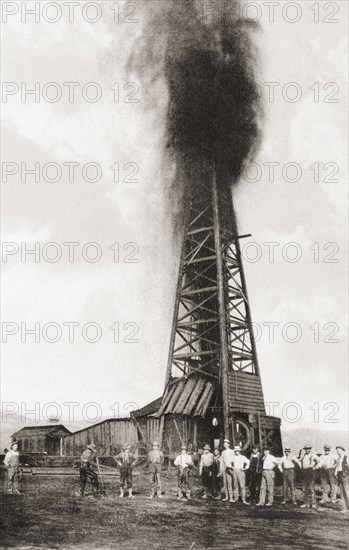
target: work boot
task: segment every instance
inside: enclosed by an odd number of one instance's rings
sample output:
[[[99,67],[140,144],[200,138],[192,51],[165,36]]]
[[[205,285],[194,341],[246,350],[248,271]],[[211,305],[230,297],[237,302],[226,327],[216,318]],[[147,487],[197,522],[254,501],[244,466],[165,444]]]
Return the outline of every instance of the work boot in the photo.
[[[133,489],[129,489],[128,494],[128,498],[134,498],[134,496],[132,490]]]

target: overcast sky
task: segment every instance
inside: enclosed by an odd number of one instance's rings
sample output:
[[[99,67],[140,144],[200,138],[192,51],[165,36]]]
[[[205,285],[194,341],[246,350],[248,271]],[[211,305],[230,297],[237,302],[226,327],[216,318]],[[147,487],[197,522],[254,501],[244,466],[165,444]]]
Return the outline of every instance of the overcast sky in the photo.
[[[100,404],[102,416],[113,416],[112,405],[118,401],[122,415],[132,406],[141,406],[162,395],[171,325],[177,258],[172,236],[172,220],[165,202],[174,171],[162,164],[166,90],[159,83],[157,109],[151,108],[138,76],[126,71],[127,61],[142,32],[146,14],[142,5],[136,15],[120,1],[120,23],[113,22],[112,3],[99,2],[103,16],[95,24],[83,19],[81,1],[70,23],[66,10],[57,24],[48,21],[55,13],[40,11],[38,24],[30,16],[22,23],[19,14],[10,15],[3,27],[3,81],[19,84],[5,88],[12,93],[3,104],[3,162],[18,163],[18,173],[8,176],[2,187],[2,238],[9,253],[2,263],[2,320],[8,330],[19,328],[2,347],[2,400],[34,409],[34,404],[59,403],[66,418],[68,409],[62,403],[77,402],[76,417],[81,419],[84,406],[91,401]],[[302,1],[299,22],[283,20],[279,6],[272,23],[265,7],[250,14],[261,13],[261,31],[254,36],[261,60],[260,81],[265,101],[264,138],[255,166],[233,194],[241,233],[253,236],[243,241],[247,282],[252,314],[257,327],[257,347],[266,402],[280,403],[268,411],[282,417],[284,427],[314,426],[335,429],[347,428],[347,386],[346,181],[347,135],[346,102],[347,2],[338,2],[339,13],[325,12],[321,1],[318,14],[309,9],[315,3]],[[39,242],[39,262],[31,254],[21,263],[21,242],[31,247]],[[93,326],[82,335],[82,327],[88,323],[98,324],[103,332],[98,343],[84,341],[96,335]],[[30,89],[40,82],[38,103],[31,94],[21,102],[21,85]],[[44,340],[54,338],[54,326],[46,334],[44,325],[55,322],[62,330],[60,342],[50,343]],[[21,170],[21,163],[29,169],[37,162],[42,172],[38,182]],[[91,167],[82,176],[82,166],[94,162],[102,168],[101,180],[92,183],[95,168]],[[29,329],[39,322],[39,343],[21,330],[22,321]],[[101,247],[102,258],[93,264],[83,258],[93,257],[97,249],[83,247],[92,241]],[[54,168],[43,168],[52,161],[62,169],[61,181],[44,181],[54,178]],[[85,84],[97,82],[103,95],[98,102],[91,103],[97,88]],[[69,103],[66,82],[75,82],[73,102]],[[68,322],[76,322],[74,342],[69,342]],[[269,167],[262,163],[275,163],[275,182],[269,181]],[[69,182],[67,161],[79,163]],[[273,103],[265,82],[277,83]],[[78,243],[74,248],[74,261],[69,262],[69,248],[62,243]],[[292,8],[283,13],[288,20],[299,18]],[[114,182],[115,162],[120,164],[120,182]],[[46,260],[62,250],[62,258],[53,264]],[[273,342],[267,323],[277,323]],[[54,103],[47,101],[61,90],[62,98]],[[267,250],[276,242],[274,262]],[[94,19],[95,13],[91,7],[84,19]],[[123,22],[125,13],[139,22]],[[119,323],[119,343],[112,341]],[[91,417],[98,414],[91,406],[87,414]],[[117,248],[119,242],[119,263],[114,262]],[[299,410],[286,404],[298,402]],[[57,248],[44,246],[55,241]],[[5,169],[16,170],[15,163]],[[132,176],[136,163],[139,172]],[[135,258],[139,263],[124,263]],[[50,81],[58,84],[44,88]],[[302,256],[294,263],[295,254]]]

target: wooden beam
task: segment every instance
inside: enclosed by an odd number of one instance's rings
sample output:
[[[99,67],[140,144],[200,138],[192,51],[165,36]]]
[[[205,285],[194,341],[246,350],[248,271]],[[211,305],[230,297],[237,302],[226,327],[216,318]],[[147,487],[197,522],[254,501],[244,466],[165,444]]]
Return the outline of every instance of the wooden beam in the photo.
[[[212,178],[212,196],[214,220],[214,230],[216,254],[217,272],[218,299],[219,309],[220,341],[221,348],[220,359],[220,368],[222,388],[223,406],[223,417],[224,433],[225,437],[229,438],[229,413],[228,390],[228,379],[229,357],[228,338],[227,323],[225,307],[225,297],[224,280],[223,261],[221,235],[219,204],[217,181],[215,171]]]
[[[183,414],[187,415],[191,414],[204,388],[206,383],[204,378],[200,378],[197,382],[196,386],[189,399],[183,412]]]

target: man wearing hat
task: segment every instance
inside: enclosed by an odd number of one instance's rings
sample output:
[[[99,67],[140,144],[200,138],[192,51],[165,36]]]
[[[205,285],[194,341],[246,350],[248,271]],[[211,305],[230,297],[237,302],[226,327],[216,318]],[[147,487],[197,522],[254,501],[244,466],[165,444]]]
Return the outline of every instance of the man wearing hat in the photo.
[[[202,479],[203,489],[203,494],[202,498],[206,499],[208,496],[212,496],[213,482],[213,470],[214,456],[209,445],[205,444],[203,448],[203,453],[201,457],[199,468],[199,474]]]
[[[231,466],[234,455],[235,456],[233,451],[230,447],[230,441],[226,438],[223,443],[224,450],[221,455],[220,464],[220,474],[223,478],[223,482],[225,497],[223,501],[235,502],[233,492],[233,481],[231,471]]]
[[[246,475],[245,471],[249,468],[250,462],[245,456],[241,454],[241,449],[239,445],[234,447],[234,456],[232,460],[233,473],[234,489],[234,499],[237,503],[239,499],[239,490],[240,488],[241,497],[243,504],[250,504],[246,502],[246,481],[245,477]]]
[[[274,469],[278,463],[277,459],[270,453],[270,449],[266,446],[263,451],[262,465],[263,465],[260,493],[259,501],[256,506],[264,506],[268,493],[268,501],[266,506],[272,506],[274,497],[274,482],[275,474]]]
[[[319,503],[326,503],[328,500],[328,495],[330,491],[330,494],[332,504],[336,504],[337,487],[336,482],[335,473],[335,467],[337,459],[331,452],[331,447],[328,445],[324,445],[324,452],[320,458],[322,463],[321,472],[322,498]]]
[[[215,447],[213,454],[212,478],[212,486],[213,498],[216,499],[220,499],[221,497],[221,489],[220,466],[220,453],[219,448]]]
[[[186,446],[182,444],[181,452],[174,461],[174,465],[178,468],[178,499],[184,499],[191,500],[191,495],[189,483],[189,476],[190,468],[194,467],[193,461],[191,457],[187,452]]]
[[[120,454],[115,457],[115,460],[118,465],[120,469],[120,497],[124,497],[125,490],[128,490],[128,498],[134,498],[133,494],[132,473],[132,469],[136,461],[136,457],[130,452],[130,444],[125,443]]]
[[[87,480],[90,479],[93,487],[98,491],[99,485],[98,481],[98,477],[96,473],[93,469],[98,467],[95,460],[97,453],[96,446],[92,443],[87,445],[86,450],[82,453],[81,457],[80,468],[80,492],[83,497]]]
[[[292,455],[290,447],[285,447],[284,452],[284,456],[280,459],[278,467],[283,477],[283,499],[282,504],[286,504],[287,500],[287,491],[289,487],[291,494],[292,504],[297,505],[296,499],[295,486],[295,464],[299,464],[297,465],[300,466],[300,462],[296,457]]]
[[[336,462],[335,473],[337,477],[339,487],[341,496],[341,513],[349,513],[349,469],[348,458],[345,452],[345,448],[341,446],[337,446],[336,449],[338,456],[338,458]]]
[[[249,481],[250,501],[255,503],[259,496],[259,491],[261,482],[262,472],[262,464],[261,455],[259,449],[257,445],[253,445],[252,452],[250,456],[249,477]]]
[[[8,480],[8,493],[20,494],[18,489],[19,467],[19,459],[18,444],[15,442],[13,442],[10,449],[5,456],[4,463],[7,470]]]
[[[303,451],[300,458],[300,463],[303,475],[304,489],[304,503],[300,508],[307,508],[312,507],[317,508],[316,504],[315,485],[316,470],[320,468],[322,463],[320,459],[312,450],[312,446],[308,444],[304,446]]]
[[[162,498],[161,479],[161,470],[164,459],[164,455],[159,449],[159,444],[155,440],[152,444],[152,450],[148,454],[148,462],[151,474],[151,494],[150,498],[154,498],[156,495],[160,498]]]

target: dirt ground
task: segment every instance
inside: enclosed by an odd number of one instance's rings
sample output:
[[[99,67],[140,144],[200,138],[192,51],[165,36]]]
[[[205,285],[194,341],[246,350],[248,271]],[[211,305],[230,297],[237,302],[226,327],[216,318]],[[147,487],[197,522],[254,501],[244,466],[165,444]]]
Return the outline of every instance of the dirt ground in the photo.
[[[53,476],[23,475],[21,495],[5,494],[4,475],[1,471],[0,497],[1,509],[1,549],[19,548],[29,550],[39,549],[110,550],[114,549],[127,550],[198,550],[202,549],[227,550],[239,548],[311,549],[348,549],[349,517],[328,506],[323,512],[280,505],[280,490],[277,491],[276,503],[273,508],[246,507],[241,504],[231,504],[215,500],[202,500],[197,478],[192,478],[193,500],[189,502],[177,501],[175,493],[176,483],[175,472],[164,473],[164,495],[162,500],[149,500],[148,476],[144,473],[134,477],[136,499],[118,499],[118,477],[107,476],[105,482],[106,496],[93,495],[89,487],[84,498],[79,497],[78,476],[57,475]]]

